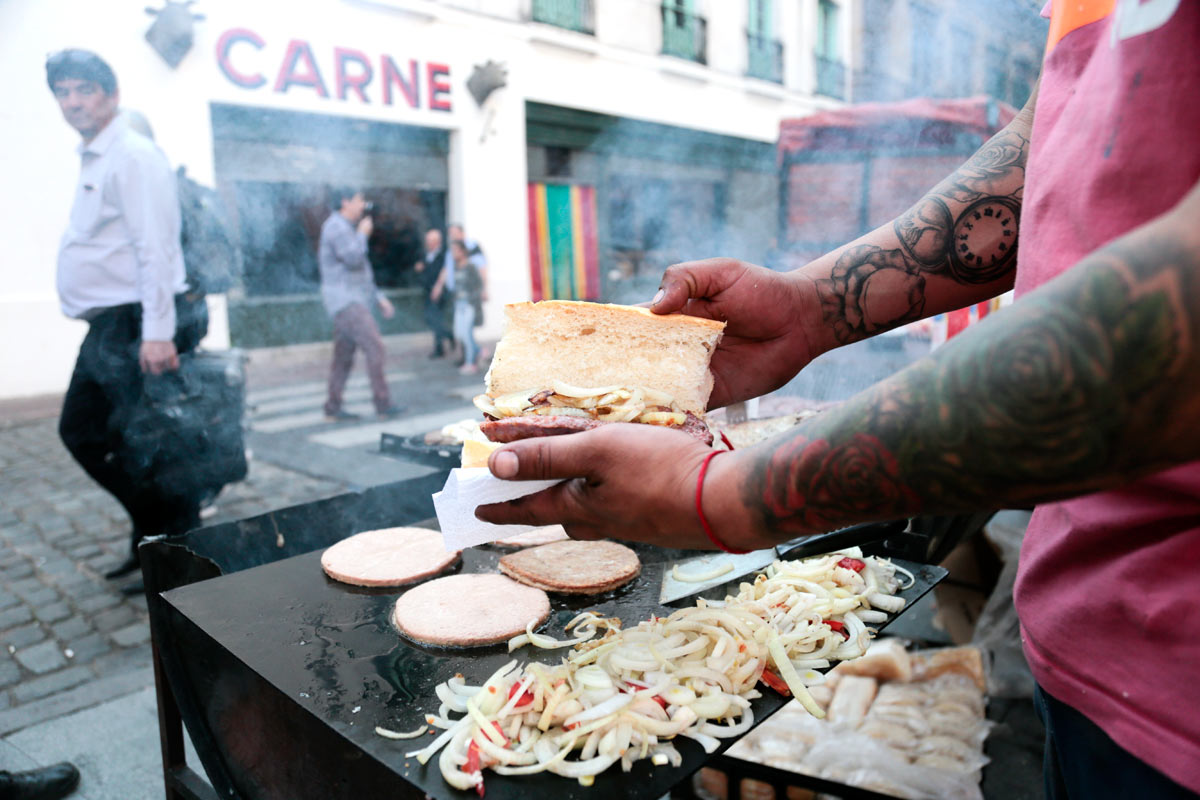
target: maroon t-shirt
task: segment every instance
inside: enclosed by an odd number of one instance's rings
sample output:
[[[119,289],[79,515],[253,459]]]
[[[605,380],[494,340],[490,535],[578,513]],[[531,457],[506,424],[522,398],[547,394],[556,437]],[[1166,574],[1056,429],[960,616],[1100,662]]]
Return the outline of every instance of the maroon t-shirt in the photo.
[[[1200,682],[1200,462],[1193,462],[1117,489],[1037,507],[1025,538],[1014,595],[1021,622],[1026,655],[1037,681],[1051,694],[1082,712],[1128,751],[1191,790],[1200,792],[1200,719],[1196,698]],[[1051,280],[1096,249],[1173,208],[1200,179],[1200,1],[1183,0],[1054,0],[1049,42],[1036,111],[1023,205],[1017,295]]]

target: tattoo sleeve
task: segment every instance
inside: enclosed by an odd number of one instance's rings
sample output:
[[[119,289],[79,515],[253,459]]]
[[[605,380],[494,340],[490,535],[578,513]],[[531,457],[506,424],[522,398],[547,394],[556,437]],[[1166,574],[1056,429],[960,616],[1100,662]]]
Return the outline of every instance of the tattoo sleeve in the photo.
[[[838,345],[855,341],[942,310],[961,306],[1001,292],[1011,280],[1016,261],[1019,216],[1029,140],[1011,126],[993,137],[968,161],[892,223],[890,232],[875,231],[837,254],[829,274],[815,280],[824,319]],[[935,286],[944,294],[948,285],[947,302],[928,302]]]
[[[794,434],[757,454],[740,487],[743,500],[760,511],[768,530],[791,534],[823,531],[854,522],[930,513],[1024,506],[1109,487],[1200,456],[1200,241],[1194,234],[1200,203],[1193,201],[1191,218],[1166,215],[1084,259],[1058,278],[964,332],[936,353],[799,427]],[[906,253],[938,238],[936,232],[919,233],[912,214],[914,234],[906,239]],[[952,272],[971,267],[965,262],[954,264],[945,251],[935,268]],[[964,196],[974,197],[969,180],[959,180]],[[983,175],[994,167],[980,165],[974,174]],[[942,208],[927,197],[925,209]]]

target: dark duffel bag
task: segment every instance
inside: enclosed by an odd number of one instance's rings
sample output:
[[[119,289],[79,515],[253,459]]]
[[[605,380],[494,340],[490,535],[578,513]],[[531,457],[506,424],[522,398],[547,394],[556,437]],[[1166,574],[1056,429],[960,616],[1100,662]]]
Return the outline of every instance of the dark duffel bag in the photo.
[[[124,434],[126,452],[123,458],[131,475],[138,481],[152,482],[166,493],[182,497],[202,498],[215,496],[224,485],[244,479],[247,473],[244,437],[245,393],[245,357],[238,351],[195,351],[180,355],[180,369],[157,376],[144,376],[144,400],[129,418]]]

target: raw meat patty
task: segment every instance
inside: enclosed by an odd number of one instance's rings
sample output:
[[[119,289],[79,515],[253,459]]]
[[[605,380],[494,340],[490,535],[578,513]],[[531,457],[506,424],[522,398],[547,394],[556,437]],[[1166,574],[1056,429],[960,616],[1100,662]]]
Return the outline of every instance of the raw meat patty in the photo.
[[[363,532],[343,540],[327,549],[322,555],[321,564],[327,575],[339,581],[355,585],[373,587],[399,586],[436,574],[457,561],[462,551],[446,552],[440,532],[421,528],[397,527]]]
[[[640,572],[640,562],[635,552],[626,546],[608,541],[579,541],[569,540],[527,549],[501,557],[499,567],[502,572],[526,584],[550,591],[569,594],[598,594],[618,587],[634,579]]]
[[[522,585],[502,575],[494,574],[460,574],[436,579],[407,591],[397,600],[392,617],[393,624],[405,635],[418,641],[441,646],[475,646],[501,642],[524,632],[531,620],[537,628],[550,614],[550,602],[543,590]]]
[[[502,539],[497,540],[493,543],[501,546],[520,547],[531,547],[569,539],[564,527],[560,525],[550,525],[536,528],[525,533]]]

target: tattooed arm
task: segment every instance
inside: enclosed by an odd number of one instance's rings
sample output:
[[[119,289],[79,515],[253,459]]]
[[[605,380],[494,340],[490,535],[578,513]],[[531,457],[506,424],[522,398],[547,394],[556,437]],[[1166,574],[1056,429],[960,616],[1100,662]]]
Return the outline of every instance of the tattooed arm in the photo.
[[[1173,210],[1098,251],[1019,302],[964,332],[931,356],[798,428],[794,434],[731,458],[716,459],[711,478],[725,493],[712,493],[713,514],[735,511],[721,522],[725,530],[738,530],[749,514],[760,542],[827,530],[854,522],[932,513],[1025,506],[1116,486],[1152,472],[1200,457],[1200,185]]]
[[[821,353],[921,318],[990,298],[1012,287],[1016,257],[1020,206],[1036,89],[1015,120],[985,144],[974,156],[894,221],[797,270],[783,274],[730,259],[711,259],[672,266],[664,274],[661,291],[650,307],[657,313],[683,313],[728,321],[724,337],[711,362],[715,382],[710,406],[717,407],[776,390]]]
[[[955,172],[940,183],[897,219],[802,268],[798,274],[813,282],[820,301],[822,329],[809,335],[821,352],[886,331],[912,321],[993,297],[1012,288],[1016,263],[1019,218],[1037,87],[1023,110]]]
[[[1148,473],[1200,457],[1200,190],[1199,186],[1174,209],[1104,248],[1010,307],[967,329],[932,355],[780,438],[713,459],[704,485],[703,505],[713,527],[729,544],[755,547],[852,523],[916,515],[1021,506],[1120,485]],[[613,536],[673,546],[708,547],[693,506],[699,466],[710,450],[679,432],[645,426],[609,425],[589,432],[510,443],[491,455],[492,473],[507,479],[570,478],[555,487],[513,502],[480,507],[478,517],[497,523],[564,524],[575,539]]]

